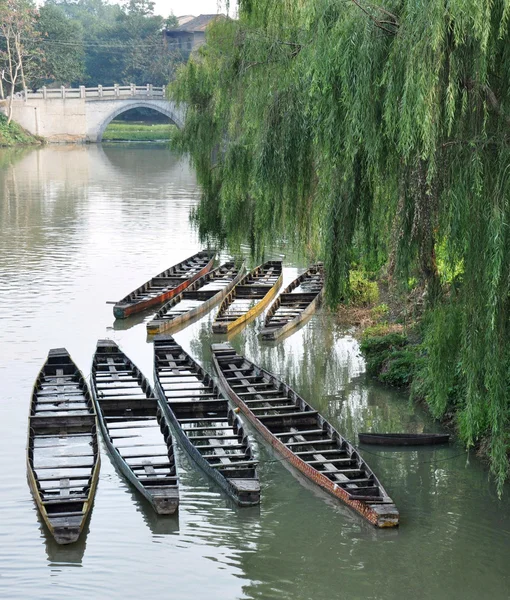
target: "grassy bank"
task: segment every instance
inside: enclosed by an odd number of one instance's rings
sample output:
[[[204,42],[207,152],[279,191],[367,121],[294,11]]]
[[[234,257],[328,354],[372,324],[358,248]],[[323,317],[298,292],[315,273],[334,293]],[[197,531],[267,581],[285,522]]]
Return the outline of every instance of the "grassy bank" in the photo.
[[[172,130],[176,127],[169,123],[155,123],[155,124],[139,122],[112,121],[108,126],[103,136],[103,141],[155,141],[170,140]]]
[[[16,123],[13,120],[8,126],[7,121],[7,117],[0,113],[0,147],[10,147],[20,145],[27,145],[40,143],[40,140],[30,134],[23,129]]]

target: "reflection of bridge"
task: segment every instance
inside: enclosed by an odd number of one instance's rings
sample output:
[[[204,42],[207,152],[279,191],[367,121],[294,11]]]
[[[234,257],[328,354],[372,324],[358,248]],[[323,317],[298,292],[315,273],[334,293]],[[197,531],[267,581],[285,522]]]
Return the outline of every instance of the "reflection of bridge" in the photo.
[[[151,85],[139,86],[132,84],[127,86],[98,87],[60,88],[55,89],[45,88],[32,92],[27,90],[16,95],[13,104],[13,119],[32,134],[40,136],[51,142],[100,142],[107,125],[119,114],[135,108],[148,108],[164,114],[180,128],[184,122],[184,111],[166,98],[164,87],[156,87]],[[6,101],[0,109],[6,111]]]

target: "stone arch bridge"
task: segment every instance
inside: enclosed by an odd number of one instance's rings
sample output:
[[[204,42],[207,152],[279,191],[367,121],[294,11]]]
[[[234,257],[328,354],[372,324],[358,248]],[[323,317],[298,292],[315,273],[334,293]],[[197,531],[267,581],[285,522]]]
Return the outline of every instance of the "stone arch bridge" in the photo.
[[[43,88],[34,92],[26,90],[16,95],[13,102],[13,119],[32,134],[43,137],[49,142],[100,142],[107,126],[113,119],[122,113],[135,108],[149,108],[165,115],[180,128],[184,124],[184,110],[165,98],[165,87],[156,87],[151,85],[139,86],[132,84],[127,86],[98,87],[60,88],[55,89]],[[0,108],[6,114],[7,102],[4,100]]]

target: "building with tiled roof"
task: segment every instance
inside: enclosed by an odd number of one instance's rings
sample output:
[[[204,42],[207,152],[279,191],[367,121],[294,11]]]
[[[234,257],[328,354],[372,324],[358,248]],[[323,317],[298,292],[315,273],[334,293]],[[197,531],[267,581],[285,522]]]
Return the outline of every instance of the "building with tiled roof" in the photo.
[[[205,41],[205,30],[209,24],[219,18],[226,18],[221,14],[208,14],[195,17],[189,15],[177,17],[178,25],[177,27],[165,30],[164,34],[170,49],[174,49],[187,57],[193,51],[202,45]]]

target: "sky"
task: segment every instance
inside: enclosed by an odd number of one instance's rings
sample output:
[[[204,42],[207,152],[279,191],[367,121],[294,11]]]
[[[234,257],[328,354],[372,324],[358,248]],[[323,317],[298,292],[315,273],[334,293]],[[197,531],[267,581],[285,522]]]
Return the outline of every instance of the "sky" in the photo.
[[[156,4],[156,13],[166,16],[173,12],[176,16],[185,15],[215,14],[216,12],[224,12],[224,7],[219,11],[218,6],[220,3],[220,9],[223,2],[218,3],[218,0],[155,0]]]

